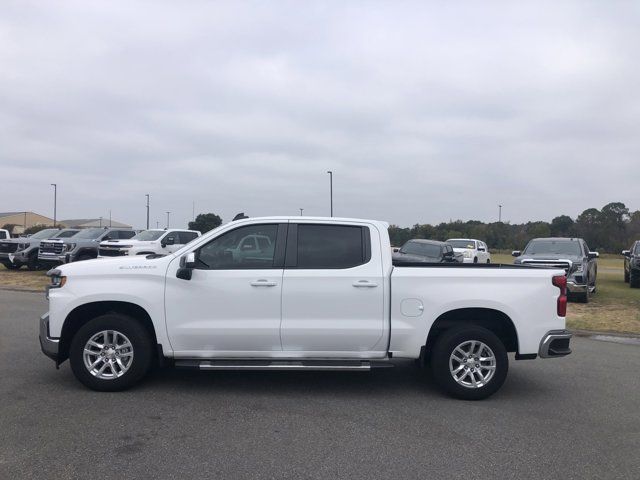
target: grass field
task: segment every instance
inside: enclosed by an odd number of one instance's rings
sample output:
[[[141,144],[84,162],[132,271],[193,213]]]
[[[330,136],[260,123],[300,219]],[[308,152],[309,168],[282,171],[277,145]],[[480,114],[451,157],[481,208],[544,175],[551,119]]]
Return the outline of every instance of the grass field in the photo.
[[[623,280],[623,261],[620,256],[610,255],[603,255],[598,261],[598,290],[589,304],[583,304],[569,303],[567,322],[569,328],[588,330],[630,333],[640,334],[640,289],[632,289]],[[44,292],[44,288],[48,281],[44,271],[29,272],[25,269],[10,271],[0,264],[0,287],[28,290],[36,290]],[[507,254],[492,254],[492,262],[497,263],[513,263],[513,258]]]

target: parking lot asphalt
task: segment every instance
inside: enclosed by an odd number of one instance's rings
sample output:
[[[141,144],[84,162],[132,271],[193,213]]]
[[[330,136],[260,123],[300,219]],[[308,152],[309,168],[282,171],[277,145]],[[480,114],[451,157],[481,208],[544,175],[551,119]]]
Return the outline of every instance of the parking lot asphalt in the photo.
[[[444,397],[412,362],[401,362],[397,367],[365,373],[299,372],[200,372],[166,369],[157,371],[140,387],[121,393],[90,392],[74,380],[67,362],[59,370],[39,351],[37,317],[47,309],[43,294],[0,291],[0,479],[135,478],[282,479],[460,478],[465,480],[487,478],[640,479],[640,346],[576,337],[573,342],[574,354],[564,359],[511,362],[508,379],[500,392],[484,402],[465,402]]]

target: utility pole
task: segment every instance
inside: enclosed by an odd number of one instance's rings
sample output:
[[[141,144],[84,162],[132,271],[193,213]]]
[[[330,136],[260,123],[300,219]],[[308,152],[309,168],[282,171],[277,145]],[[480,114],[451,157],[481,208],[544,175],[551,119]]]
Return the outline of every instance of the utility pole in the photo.
[[[54,228],[56,227],[57,211],[57,184],[53,184],[53,183],[50,185],[54,187]]]
[[[193,201],[192,206],[192,221],[195,222],[195,201]]]
[[[113,227],[112,226],[112,212],[113,211],[109,210],[109,228]]]
[[[300,212],[300,216],[304,215],[303,214],[303,212],[304,208],[299,208]]]
[[[158,230],[159,226],[159,221],[156,221],[156,227]]]
[[[330,177],[330,216],[333,217],[333,187],[332,176],[333,172],[331,171],[327,171]]]
[[[502,222],[501,217],[502,205],[498,205],[499,207],[499,223],[501,223]]]
[[[166,212],[167,216],[167,220],[166,227],[168,230],[170,223],[170,211],[168,211]]]
[[[146,225],[147,231],[149,228],[149,206],[150,196],[149,194],[145,194],[146,198]]]
[[[103,218],[101,215],[99,218],[100,223],[99,226],[102,227],[102,222]]]

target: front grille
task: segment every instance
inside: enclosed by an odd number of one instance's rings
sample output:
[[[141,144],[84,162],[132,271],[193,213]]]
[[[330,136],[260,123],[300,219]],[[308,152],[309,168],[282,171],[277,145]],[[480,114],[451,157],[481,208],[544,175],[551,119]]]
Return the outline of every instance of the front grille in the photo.
[[[122,256],[126,255],[126,250],[114,248],[115,247],[105,248],[101,247],[100,249],[99,247],[99,255],[102,256],[108,256],[113,257],[118,256]]]
[[[56,242],[41,242],[40,247],[40,253],[52,254],[61,255],[65,249],[65,244]]]
[[[568,260],[538,260],[528,259],[522,261],[523,266],[524,265],[536,266],[540,267],[553,268],[564,269],[567,273],[572,266],[572,262]]]
[[[0,252],[5,253],[12,253],[16,251],[18,246],[17,243],[7,242],[0,242]]]

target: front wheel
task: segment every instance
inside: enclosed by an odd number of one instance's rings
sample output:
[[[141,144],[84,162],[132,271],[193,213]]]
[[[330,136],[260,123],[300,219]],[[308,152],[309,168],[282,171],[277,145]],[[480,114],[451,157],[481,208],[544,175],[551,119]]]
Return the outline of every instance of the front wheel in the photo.
[[[467,325],[453,328],[445,332],[437,339],[431,355],[431,367],[434,379],[440,388],[453,397],[465,400],[478,400],[486,398],[495,393],[504,383],[508,370],[508,358],[506,348],[499,338],[492,332],[482,327]]]
[[[629,283],[631,288],[640,288],[640,270],[636,270],[632,269],[630,270]]]
[[[11,270],[16,270],[20,268],[20,266],[19,265],[15,265],[12,263],[8,262],[4,263],[3,261],[3,265],[4,265],[6,269]]]
[[[148,372],[152,363],[153,347],[151,339],[146,329],[134,318],[115,313],[111,313],[94,318],[81,327],[72,339],[69,357],[72,371],[78,380],[86,386],[96,391],[120,391],[131,387],[139,382]]]

